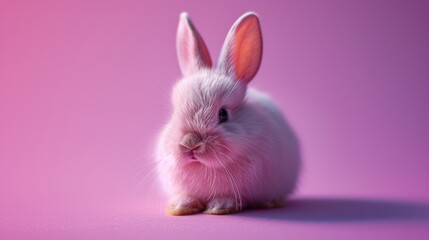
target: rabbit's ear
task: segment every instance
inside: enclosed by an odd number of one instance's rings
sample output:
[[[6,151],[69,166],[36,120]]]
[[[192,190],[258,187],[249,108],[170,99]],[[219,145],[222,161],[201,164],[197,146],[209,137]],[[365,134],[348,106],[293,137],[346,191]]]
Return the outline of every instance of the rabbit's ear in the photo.
[[[212,62],[207,48],[202,38],[191,21],[187,13],[183,12],[180,16],[177,34],[177,39],[176,39],[178,59],[181,71],[183,75],[188,75],[192,73],[201,68],[211,68]]]
[[[218,68],[228,74],[233,74],[237,80],[241,80],[249,83],[256,74],[260,66],[262,55],[262,36],[259,21],[257,15],[251,12],[248,12],[240,17],[234,24],[230,30],[227,36],[221,51],[218,63]]]

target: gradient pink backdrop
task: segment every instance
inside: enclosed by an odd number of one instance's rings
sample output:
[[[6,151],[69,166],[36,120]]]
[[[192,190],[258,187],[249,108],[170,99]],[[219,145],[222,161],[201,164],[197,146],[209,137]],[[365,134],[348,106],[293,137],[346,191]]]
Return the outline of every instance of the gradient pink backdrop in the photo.
[[[84,239],[172,237],[176,238],[261,237],[299,239],[318,239],[324,237],[344,239],[395,238],[426,239],[429,235],[429,175],[429,1],[229,1],[87,1],[1,1],[0,5],[0,238]],[[250,212],[231,216],[213,216],[201,215],[179,218],[165,216],[149,162],[156,134],[168,118],[170,86],[180,77],[175,48],[175,37],[180,11],[188,11],[216,60],[227,30],[239,16],[249,10],[255,11],[260,15],[264,39],[264,54],[261,68],[252,85],[268,92],[278,102],[300,139],[304,168],[299,190],[289,209]]]

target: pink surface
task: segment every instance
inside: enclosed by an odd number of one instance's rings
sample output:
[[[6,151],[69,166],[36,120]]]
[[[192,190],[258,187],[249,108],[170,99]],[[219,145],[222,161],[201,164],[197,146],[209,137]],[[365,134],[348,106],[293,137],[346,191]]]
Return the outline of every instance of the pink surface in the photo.
[[[429,191],[427,186],[429,163],[429,67],[429,4],[424,1],[284,1],[273,2],[225,1],[201,2],[97,1],[1,1],[0,6],[0,239],[40,238],[47,239],[98,239],[165,237],[212,238],[227,237],[311,239],[324,237],[343,239],[381,238],[398,239],[426,239],[429,234]],[[229,27],[244,11],[253,10],[260,15],[264,40],[264,53],[261,68],[252,85],[270,93],[281,107],[300,139],[304,168],[299,190],[290,205],[284,209],[248,212],[229,216],[209,216],[169,217],[163,211],[163,199],[159,196],[149,162],[156,134],[168,118],[170,86],[180,75],[176,57],[175,37],[180,11],[189,12],[215,59]]]

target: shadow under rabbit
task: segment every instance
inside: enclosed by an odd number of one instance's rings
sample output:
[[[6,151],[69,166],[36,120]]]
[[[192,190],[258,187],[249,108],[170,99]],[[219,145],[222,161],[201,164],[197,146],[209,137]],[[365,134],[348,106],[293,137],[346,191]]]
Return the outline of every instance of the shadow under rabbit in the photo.
[[[299,198],[297,199],[290,199],[283,208],[263,210],[256,209],[243,212],[236,215],[236,216],[268,219],[288,221],[315,222],[341,222],[364,221],[429,221],[429,204],[414,202],[391,200],[374,199],[330,198]]]

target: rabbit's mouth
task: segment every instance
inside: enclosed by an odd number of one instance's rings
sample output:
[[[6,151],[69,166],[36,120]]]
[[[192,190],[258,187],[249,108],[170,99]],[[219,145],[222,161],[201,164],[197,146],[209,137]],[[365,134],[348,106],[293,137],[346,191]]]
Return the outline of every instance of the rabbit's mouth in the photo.
[[[208,167],[217,168],[219,168],[228,163],[220,163],[218,162],[223,160],[221,160],[207,152],[203,153],[200,152],[195,150],[190,150],[182,152],[183,156],[182,158],[185,164],[193,164],[197,163],[202,164]]]
[[[193,151],[189,151],[185,153],[185,162],[188,164],[192,164],[197,163],[205,165],[209,164],[205,161],[204,156],[198,155],[200,154],[196,152],[194,153]]]
[[[193,150],[189,150],[191,151],[186,151],[184,154],[186,159],[188,159],[192,161],[198,161],[198,159],[195,154]]]

